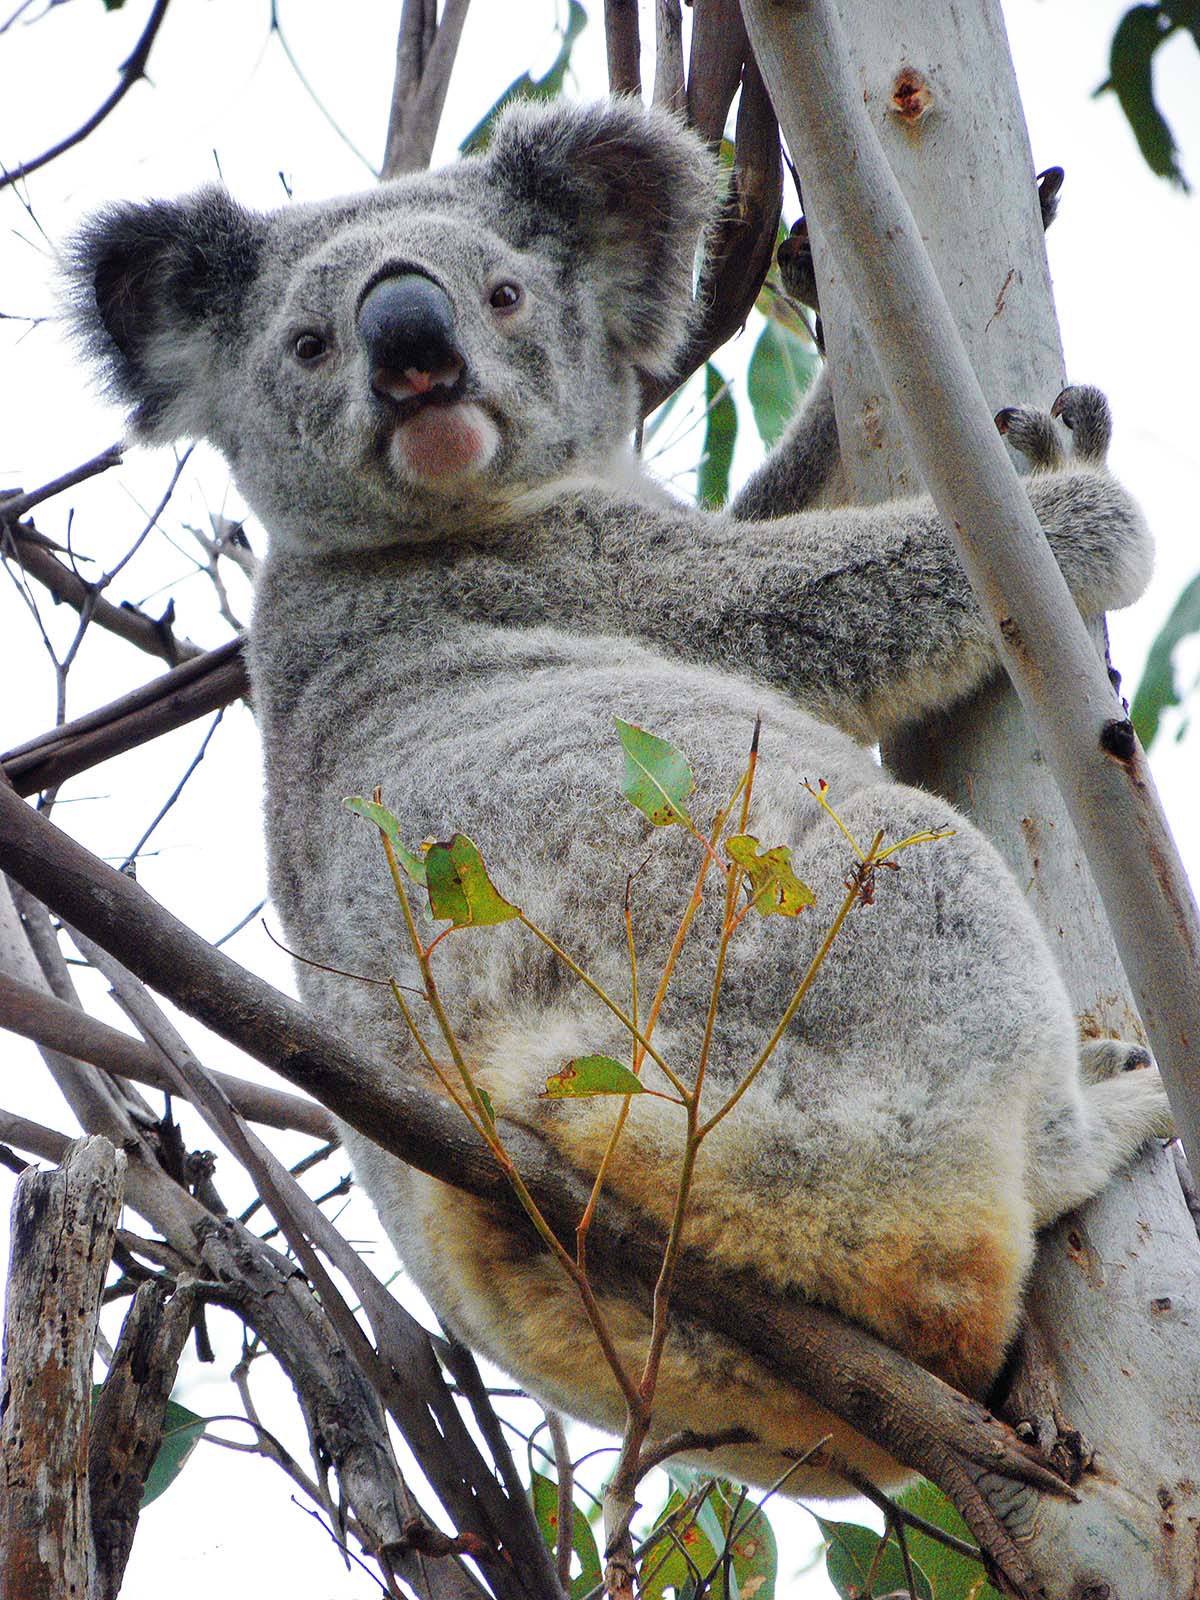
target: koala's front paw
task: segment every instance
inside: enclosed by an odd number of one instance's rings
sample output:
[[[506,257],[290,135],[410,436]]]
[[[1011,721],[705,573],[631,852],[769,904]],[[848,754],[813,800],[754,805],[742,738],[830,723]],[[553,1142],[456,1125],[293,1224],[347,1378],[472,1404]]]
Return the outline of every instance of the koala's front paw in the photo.
[[[1077,459],[1096,464],[1104,464],[1111,438],[1112,426],[1111,412],[1105,394],[1091,384],[1064,387],[1051,408],[1051,415],[1060,418],[1072,434],[1073,453]]]
[[[1028,458],[1034,471],[1060,470],[1068,463],[1053,419],[1060,418],[1072,434],[1072,455],[1075,461],[1092,465],[1103,465],[1111,436],[1111,413],[1104,393],[1094,386],[1080,385],[1064,387],[1048,411],[1032,406],[1006,407],[995,415],[996,426],[1014,448]]]
[[[788,237],[779,244],[776,257],[785,291],[793,299],[819,313],[818,293],[808,226],[802,215],[793,223]]]

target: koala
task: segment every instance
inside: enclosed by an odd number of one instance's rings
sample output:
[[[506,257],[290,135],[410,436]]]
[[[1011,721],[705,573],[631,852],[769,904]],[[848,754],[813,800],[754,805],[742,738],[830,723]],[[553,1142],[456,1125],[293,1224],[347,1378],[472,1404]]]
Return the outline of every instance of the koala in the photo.
[[[630,873],[640,971],[659,973],[697,868],[695,841],[622,803],[615,714],[686,751],[699,777],[693,815],[710,819],[742,775],[757,714],[763,731],[748,828],[765,845],[787,843],[818,904],[801,919],[747,917],[731,947],[705,1087],[706,1106],[722,1104],[768,1036],[843,898],[847,842],[803,785],[823,778],[842,820],[860,839],[953,829],[938,845],[911,849],[851,917],[767,1068],[701,1149],[685,1239],[731,1269],[751,1268],[776,1296],[831,1306],[971,1395],[988,1389],[1016,1332],[1036,1231],[1092,1195],[1170,1120],[1157,1072],[1119,1041],[1083,1047],[1053,958],[1018,887],[987,840],[940,799],[890,780],[870,746],[890,729],[954,702],[999,669],[992,644],[931,502],[806,511],[809,438],[799,425],[726,512],[675,501],[631,455],[641,373],[666,372],[690,325],[694,258],[718,199],[714,162],[669,116],[629,102],[511,108],[483,153],[349,197],[256,215],[216,188],[173,202],[114,206],[87,225],[69,255],[76,325],[140,440],[207,439],[220,450],[271,540],[254,611],[251,671],[265,754],[271,893],[300,965],[300,992],[388,1073],[431,1074],[383,990],[340,974],[416,976],[376,841],[341,802],[378,785],[411,844],[463,830],[475,839],[497,885],[623,1004],[630,989],[622,906]],[[523,1225],[403,1164],[346,1128],[346,1146],[408,1271],[444,1323],[548,1404],[614,1431],[624,1410],[571,1285]],[[434,958],[447,1008],[500,1123],[535,1128],[578,1173],[593,1175],[616,1116],[613,1100],[546,1101],[544,1080],[577,1055],[630,1053],[623,1027],[524,928],[510,923],[443,939]],[[839,1463],[894,1484],[903,1467],[713,1331],[680,1318],[671,1331],[655,1405],[655,1434],[746,1428],[753,1440],[704,1454],[704,1465],[762,1486],[825,1435],[826,1450],[792,1480],[792,1493],[843,1493]],[[1089,615],[1134,601],[1148,577],[1149,543],[1138,508],[1104,470],[1108,409],[1096,391],[1070,390],[1061,403],[1075,436],[1065,461],[1044,411],[1010,409],[1009,437],[1036,460],[1028,490],[1078,606]],[[666,1226],[684,1133],[677,1106],[635,1096],[607,1187]],[[700,911],[655,1033],[656,1047],[686,1076],[701,1045],[720,918],[713,904]],[[644,1297],[607,1279],[597,1286],[619,1350],[638,1371],[649,1327]]]

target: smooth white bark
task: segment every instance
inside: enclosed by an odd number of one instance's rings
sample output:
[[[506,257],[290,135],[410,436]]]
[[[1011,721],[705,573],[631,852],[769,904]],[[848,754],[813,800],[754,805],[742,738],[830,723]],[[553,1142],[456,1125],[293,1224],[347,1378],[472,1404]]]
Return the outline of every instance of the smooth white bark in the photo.
[[[1049,771],[1062,783],[1095,869],[1186,1138],[1200,1129],[1193,1040],[1199,1039],[1195,913],[1157,809],[1140,750],[1127,766],[1100,751],[1100,730],[1121,714],[1099,656],[1066,593],[990,419],[1001,404],[1051,401],[1064,381],[1028,145],[999,9],[988,0],[937,7],[906,0],[884,7],[844,0],[845,31],[831,0],[786,5],[742,0],[752,40],[799,170],[814,244],[843,450],[857,499],[876,500],[928,486],[961,542],[965,564],[1035,725],[1033,732],[1010,691],[999,685],[886,754],[899,775],[940,789],[991,834],[1030,893],[1058,953],[1086,1033],[1141,1037],[1139,1020],[1080,846]],[[1029,1495],[1013,1505],[1011,1522],[1049,1595],[1101,1594],[1135,1600],[1191,1595],[1196,1581],[1197,1449],[1195,1424],[1199,1370],[1187,1324],[1200,1287],[1200,1251],[1169,1162],[1159,1153],[1044,1240],[1029,1302],[1037,1355],[1020,1394],[1049,1448],[1078,1428],[1100,1452],[1102,1473],[1084,1477],[1079,1509]]]

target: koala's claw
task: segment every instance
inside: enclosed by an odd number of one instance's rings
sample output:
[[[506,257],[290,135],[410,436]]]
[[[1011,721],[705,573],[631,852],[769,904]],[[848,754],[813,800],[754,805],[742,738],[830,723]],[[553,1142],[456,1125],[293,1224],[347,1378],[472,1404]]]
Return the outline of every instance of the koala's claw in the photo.
[[[1053,470],[1062,467],[1064,456],[1051,414],[1043,409],[1029,406],[1005,407],[997,413],[994,420],[998,431],[1007,437],[1010,444],[1030,461],[1032,468],[1038,471]]]
[[[1066,175],[1061,167],[1054,166],[1046,169],[1037,175],[1037,187],[1040,213],[1044,231],[1049,228],[1057,215],[1061,189]]]
[[[1018,406],[1004,408],[995,415],[996,426],[1014,448],[1026,457],[1035,471],[1058,470],[1067,463],[1055,423],[1058,418],[1072,433],[1072,456],[1077,462],[1100,465],[1104,462],[1111,436],[1111,414],[1106,397],[1098,388],[1088,385],[1064,387],[1048,411],[1038,407]]]
[[[1088,384],[1064,387],[1051,407],[1051,415],[1061,418],[1066,427],[1072,431],[1074,453],[1077,458],[1103,464],[1111,438],[1112,425],[1110,409],[1105,394],[1099,389]]]

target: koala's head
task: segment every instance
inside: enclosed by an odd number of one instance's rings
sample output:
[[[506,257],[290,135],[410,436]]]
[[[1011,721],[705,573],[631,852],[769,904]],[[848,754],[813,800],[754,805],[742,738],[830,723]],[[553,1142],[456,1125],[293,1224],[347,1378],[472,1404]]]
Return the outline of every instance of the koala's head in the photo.
[[[226,455],[244,495],[274,538],[307,550],[362,548],[443,536],[526,488],[597,465],[615,450],[636,421],[639,371],[667,371],[691,318],[694,253],[717,196],[713,164],[702,144],[664,115],[621,101],[592,107],[518,105],[499,121],[487,152],[439,173],[413,175],[352,197],[256,215],[215,188],[174,202],[119,205],[93,219],[72,246],[68,265],[74,321],[114,396],[131,408],[132,432],[146,441],[206,438]]]

